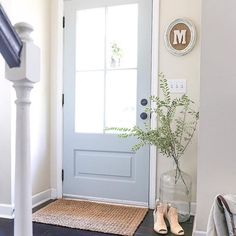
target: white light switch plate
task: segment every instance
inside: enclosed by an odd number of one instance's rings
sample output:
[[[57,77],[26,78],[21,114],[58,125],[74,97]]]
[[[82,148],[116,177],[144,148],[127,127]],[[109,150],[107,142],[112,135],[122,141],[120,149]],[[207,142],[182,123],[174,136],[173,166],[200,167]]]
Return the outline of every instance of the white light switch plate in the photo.
[[[186,79],[169,79],[167,80],[170,92],[171,93],[180,93],[185,94],[186,92]]]

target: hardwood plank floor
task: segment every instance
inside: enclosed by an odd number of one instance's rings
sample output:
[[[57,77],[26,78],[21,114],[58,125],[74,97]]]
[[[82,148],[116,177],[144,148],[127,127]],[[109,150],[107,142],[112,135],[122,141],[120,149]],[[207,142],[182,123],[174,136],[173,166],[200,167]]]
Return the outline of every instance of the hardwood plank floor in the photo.
[[[95,232],[80,230],[73,229],[62,227],[56,226],[37,223],[33,223],[33,236],[114,236],[114,234],[107,234]],[[152,216],[153,211],[151,210],[150,209],[144,220],[136,231],[135,236],[157,236],[158,234],[153,231],[153,214]],[[13,220],[6,219],[0,218],[0,236],[12,236],[14,235],[13,230]],[[193,217],[191,217],[189,221],[182,224],[183,227],[185,231],[185,236],[191,236],[192,234],[193,222]],[[41,205],[33,210],[34,212],[41,208],[49,203],[50,203],[50,201],[46,203]],[[170,232],[167,236],[172,235]]]

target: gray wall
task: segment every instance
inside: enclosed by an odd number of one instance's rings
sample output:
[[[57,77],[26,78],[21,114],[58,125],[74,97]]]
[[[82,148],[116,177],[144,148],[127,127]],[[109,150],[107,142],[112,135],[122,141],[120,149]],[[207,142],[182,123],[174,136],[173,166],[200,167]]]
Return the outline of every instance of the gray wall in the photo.
[[[235,43],[236,33],[236,13],[235,15],[236,4],[236,0],[229,0],[225,1],[221,0],[202,0],[202,37],[201,60],[200,103],[200,119],[199,148],[197,182],[197,207],[196,230],[206,231],[208,216],[212,202],[215,196],[220,193],[231,193],[236,194],[236,154],[235,150],[236,146],[236,47]]]

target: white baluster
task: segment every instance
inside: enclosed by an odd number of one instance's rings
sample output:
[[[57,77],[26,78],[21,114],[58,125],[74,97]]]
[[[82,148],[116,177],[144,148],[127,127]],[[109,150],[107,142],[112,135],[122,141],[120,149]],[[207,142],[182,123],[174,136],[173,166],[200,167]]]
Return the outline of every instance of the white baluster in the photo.
[[[18,68],[14,68],[10,69],[6,64],[6,78],[14,83],[13,87],[15,88],[17,97],[16,104],[17,113],[16,114],[16,146],[15,169],[15,208],[14,231],[14,236],[32,236],[32,193],[31,170],[30,138],[30,92],[36,82],[40,81],[40,50],[33,42],[29,34],[33,31],[33,27],[26,23],[17,23],[15,28],[23,42],[23,46],[21,56],[21,66]]]

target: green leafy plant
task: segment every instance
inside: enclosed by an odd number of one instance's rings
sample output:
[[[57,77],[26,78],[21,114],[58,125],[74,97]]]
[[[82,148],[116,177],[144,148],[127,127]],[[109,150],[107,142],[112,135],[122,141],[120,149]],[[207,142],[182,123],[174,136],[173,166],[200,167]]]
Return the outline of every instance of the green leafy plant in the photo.
[[[160,82],[160,88],[163,94],[163,98],[152,96],[149,98],[153,105],[152,108],[147,108],[145,112],[149,112],[152,115],[156,115],[157,119],[157,128],[152,129],[149,124],[145,124],[144,130],[136,125],[132,128],[118,128],[114,127],[108,129],[119,131],[119,136],[123,138],[127,138],[133,136],[137,138],[138,142],[135,146],[131,147],[133,151],[136,151],[145,145],[154,145],[158,148],[159,152],[165,156],[173,159],[176,166],[176,183],[179,177],[184,181],[181,172],[179,161],[183,155],[186,149],[190,143],[196,130],[197,125],[199,117],[199,112],[194,110],[193,106],[194,102],[186,95],[172,99],[169,90],[168,83],[163,74],[159,74]]]
[[[118,45],[116,42],[113,42],[111,45],[111,66],[116,66],[117,63],[118,67],[120,65],[120,61],[123,55],[123,50]]]

